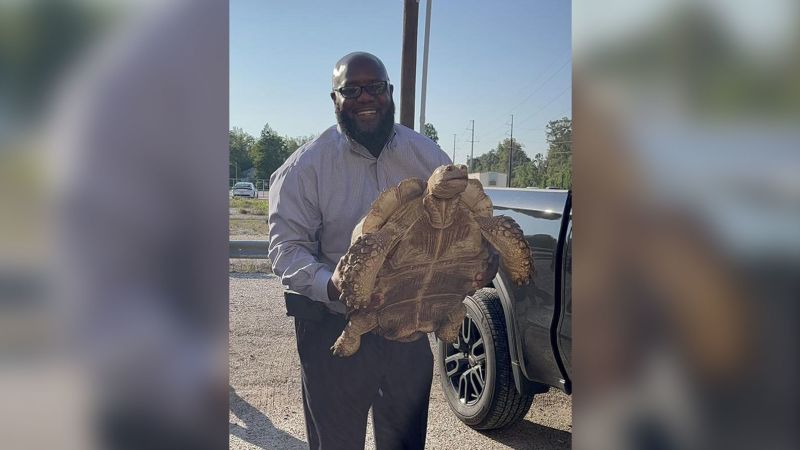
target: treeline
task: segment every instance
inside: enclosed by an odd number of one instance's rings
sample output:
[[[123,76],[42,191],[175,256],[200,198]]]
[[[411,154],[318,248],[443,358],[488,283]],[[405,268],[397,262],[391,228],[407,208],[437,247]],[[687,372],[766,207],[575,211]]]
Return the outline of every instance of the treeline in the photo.
[[[517,140],[513,141],[512,172],[512,187],[555,187],[567,189],[571,187],[572,171],[572,120],[565,117],[561,119],[550,121],[546,127],[546,139],[548,143],[547,154],[537,153],[532,160],[524,151],[524,145]],[[472,160],[468,159],[468,164],[472,172],[493,172],[508,173],[508,155],[511,144],[511,139],[506,139],[498,144],[496,148]]]
[[[296,137],[281,136],[266,123],[258,139],[236,126],[229,131],[229,166],[230,178],[234,178],[238,174],[238,178],[243,178],[242,174],[252,168],[256,169],[253,179],[268,179],[273,172],[298,148],[315,137],[315,135]]]
[[[570,188],[572,177],[572,120],[565,117],[557,120],[550,121],[546,127],[547,154],[537,153],[532,159],[525,153],[523,144],[516,140],[513,142],[512,187],[547,187]],[[267,124],[257,138],[237,127],[230,130],[229,137],[230,159],[230,177],[243,178],[242,174],[250,168],[255,168],[254,179],[266,179],[298,148],[315,137],[314,135],[297,137],[281,136]],[[472,172],[495,172],[508,173],[508,156],[511,139],[505,139],[490,151],[467,162]],[[438,142],[438,136],[433,125],[427,123],[424,133]]]

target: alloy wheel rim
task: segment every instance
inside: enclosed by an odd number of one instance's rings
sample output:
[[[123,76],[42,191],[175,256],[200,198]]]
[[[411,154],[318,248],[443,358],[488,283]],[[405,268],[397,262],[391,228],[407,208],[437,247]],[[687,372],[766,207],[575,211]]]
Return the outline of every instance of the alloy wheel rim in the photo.
[[[486,378],[486,355],[484,341],[477,324],[467,315],[464,320],[456,342],[446,346],[446,352],[444,361],[445,373],[451,388],[456,394],[460,403],[470,406],[478,402],[482,396],[485,388]]]

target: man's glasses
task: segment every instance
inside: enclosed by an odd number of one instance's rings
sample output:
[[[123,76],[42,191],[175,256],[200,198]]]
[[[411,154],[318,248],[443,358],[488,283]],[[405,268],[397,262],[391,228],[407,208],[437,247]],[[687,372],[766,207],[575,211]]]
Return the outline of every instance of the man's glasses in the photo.
[[[384,94],[386,92],[388,85],[388,81],[382,81],[363,86],[345,86],[334,90],[340,93],[345,99],[354,99],[359,97],[363,90],[373,96]]]

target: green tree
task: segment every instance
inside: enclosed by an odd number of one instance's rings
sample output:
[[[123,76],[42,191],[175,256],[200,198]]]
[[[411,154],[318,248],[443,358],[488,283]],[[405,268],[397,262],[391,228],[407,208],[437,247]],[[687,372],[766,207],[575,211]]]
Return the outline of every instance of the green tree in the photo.
[[[537,185],[536,181],[537,169],[531,160],[513,168],[512,187],[534,187]]]
[[[550,121],[546,128],[546,137],[548,144],[548,149],[545,173],[545,186],[553,186],[566,189],[571,188],[572,182],[572,123],[571,119],[565,117],[561,119]]]
[[[500,165],[496,150],[492,150],[473,159],[468,158],[468,166],[472,168],[471,171],[476,172],[482,172],[497,171]]]
[[[256,141],[254,137],[240,128],[235,127],[229,131],[229,169],[231,178],[253,166],[250,154],[250,150]]]
[[[544,187],[546,176],[546,159],[542,153],[537,153],[533,160],[525,162],[515,167],[512,179],[512,185],[515,187]]]
[[[253,164],[256,169],[256,178],[264,179],[268,179],[273,172],[282,164],[290,154],[285,139],[279,136],[267,123],[262,130],[260,137],[251,147],[250,154]]]
[[[508,150],[511,144],[511,139],[506,139],[497,144],[496,148],[475,158],[471,162],[468,157],[468,164],[474,161],[473,171],[478,172],[488,172],[490,171],[503,173],[507,173],[508,169]],[[530,159],[524,151],[521,142],[514,140],[513,167],[515,168],[530,161]]]
[[[524,145],[517,140],[514,140],[513,143],[512,170],[512,174],[514,174],[517,168],[531,161],[523,149]],[[504,173],[508,173],[508,158],[509,148],[511,148],[511,139],[505,139],[499,143],[496,149],[500,167],[496,171]],[[512,186],[517,186],[513,176],[512,177]]]
[[[433,125],[433,124],[429,123],[425,123],[423,131],[423,134],[438,144],[439,137],[437,131]]]
[[[284,142],[285,140],[288,156],[295,152],[298,148],[307,143],[313,140],[317,136],[313,135],[307,135],[309,136],[291,137],[284,137]]]

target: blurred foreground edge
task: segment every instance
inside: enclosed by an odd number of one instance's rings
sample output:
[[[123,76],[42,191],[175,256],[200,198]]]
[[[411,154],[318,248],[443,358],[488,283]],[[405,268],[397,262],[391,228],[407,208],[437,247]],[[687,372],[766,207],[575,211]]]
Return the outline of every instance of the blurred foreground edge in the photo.
[[[767,5],[744,2],[685,2],[659,7],[623,1],[608,5],[576,0],[573,10],[574,35],[574,200],[575,204],[574,315],[574,449],[797,449],[797,301],[800,272],[800,164],[800,133],[797,127],[800,110],[800,35],[796,2],[772,1]]]
[[[11,391],[19,391],[2,417],[13,417],[11,440],[4,439],[3,448],[214,449],[228,448],[227,311],[227,220],[228,72],[228,2],[203,0],[165,2],[31,2],[11,6],[48,19],[30,33],[73,39],[64,21],[78,11],[94,19],[112,18],[111,25],[71,55],[51,54],[44,58],[73,58],[45,90],[41,115],[47,125],[39,129],[38,118],[18,129],[40,134],[25,139],[48,147],[41,173],[47,174],[47,242],[53,242],[52,251],[35,271],[47,298],[35,312],[48,344],[23,356],[23,362],[3,373],[3,381],[12,380]],[[26,379],[41,381],[33,390]]]

